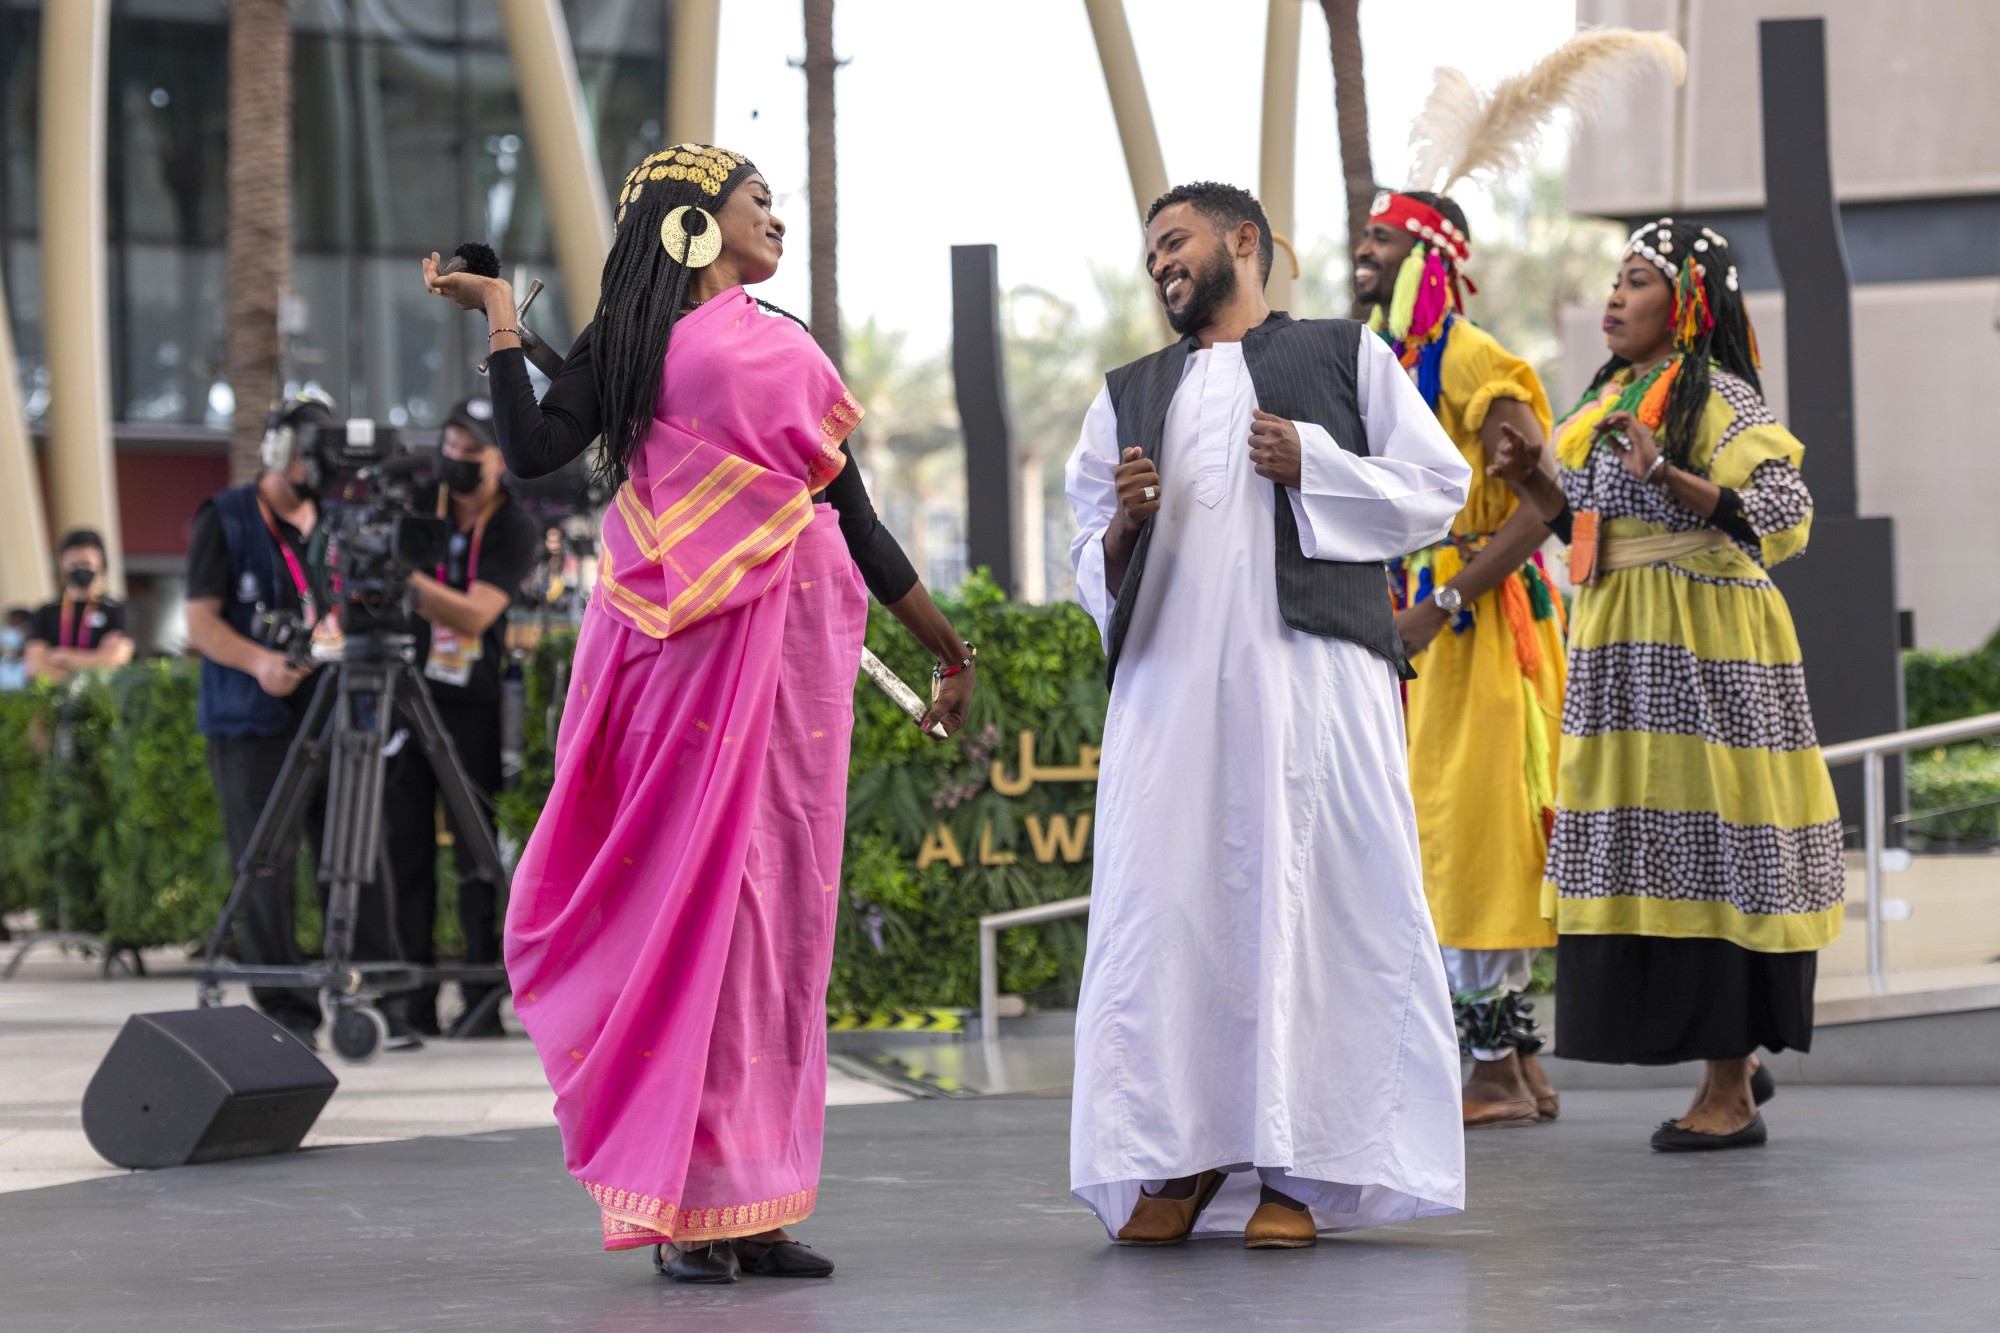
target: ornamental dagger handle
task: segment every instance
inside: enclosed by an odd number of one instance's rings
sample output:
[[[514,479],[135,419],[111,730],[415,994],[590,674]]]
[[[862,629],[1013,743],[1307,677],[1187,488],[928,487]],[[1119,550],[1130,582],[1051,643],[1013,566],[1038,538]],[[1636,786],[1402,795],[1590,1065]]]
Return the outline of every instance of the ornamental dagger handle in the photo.
[[[861,660],[861,668],[864,674],[907,715],[914,721],[920,722],[928,710],[917,694],[871,651],[864,647]],[[927,733],[939,739],[947,739],[948,735],[938,723],[926,729]]]

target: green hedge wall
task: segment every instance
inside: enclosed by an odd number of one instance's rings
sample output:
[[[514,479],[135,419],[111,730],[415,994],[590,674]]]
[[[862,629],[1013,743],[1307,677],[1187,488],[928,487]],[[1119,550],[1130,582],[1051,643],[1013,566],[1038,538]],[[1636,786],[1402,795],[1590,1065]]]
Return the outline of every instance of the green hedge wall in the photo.
[[[1916,849],[2000,849],[2000,737],[1910,755],[1908,770],[1911,845]],[[2000,710],[2000,631],[1982,647],[1962,655],[1924,651],[1905,654],[1904,667],[1908,726],[1917,727]]]
[[[829,1005],[837,1011],[976,1004],[978,915],[1088,892],[1088,860],[1036,862],[1025,821],[1087,818],[1094,804],[1094,783],[1042,784],[1012,801],[990,790],[989,765],[1000,748],[1011,772],[1021,729],[1038,733],[1037,759],[1046,765],[1075,764],[1079,746],[1098,744],[1106,699],[1096,629],[1079,607],[1012,605],[985,578],[975,577],[945,609],[980,650],[979,684],[968,729],[950,743],[923,737],[871,684],[858,680],[844,892]],[[156,659],[68,685],[0,696],[0,907],[54,916],[56,884],[68,886],[71,922],[133,945],[191,942],[204,938],[227,892],[230,873],[202,739],[192,730],[197,672],[191,663]],[[532,830],[550,785],[562,686],[574,635],[547,637],[526,661],[523,775],[498,803],[502,840],[517,847]],[[1081,920],[1009,932],[1001,940],[1002,986],[1059,1000],[1072,996],[1081,967]],[[881,608],[874,607],[867,634],[870,646],[920,691],[927,685],[930,660]],[[441,857],[439,947],[447,956],[459,948],[449,855]],[[966,864],[915,865],[925,839],[941,822],[950,830]],[[302,943],[316,943],[319,911],[306,882],[300,904]],[[990,822],[993,861],[1019,841],[1012,864],[980,865],[981,829]],[[65,756],[54,753],[57,711],[67,705],[71,718]]]
[[[976,575],[944,609],[980,650],[977,692],[967,730],[949,743],[923,737],[870,683],[857,681],[842,905],[828,1005],[838,1011],[976,1005],[978,916],[1089,892],[1088,842],[1076,834],[1094,808],[1094,782],[1047,780],[1012,798],[993,789],[992,767],[1016,774],[1020,732],[1033,732],[1036,765],[1068,769],[1099,742],[1106,701],[1097,629],[1079,607],[1010,604],[986,578]],[[196,672],[190,663],[156,660],[55,688],[0,695],[0,909],[55,915],[57,885],[66,886],[71,923],[133,944],[192,942],[203,938],[228,888],[229,874],[203,744],[193,729]],[[1912,756],[1909,773],[1912,809],[1939,812],[1912,824],[1920,845],[2000,845],[2000,748],[1977,744]],[[532,830],[553,775],[553,737],[573,635],[545,638],[525,664],[524,772],[499,803],[502,840],[517,847]],[[1963,656],[1915,652],[1905,661],[1911,726],[2000,708],[2000,636]],[[1007,932],[999,940],[1003,988],[1056,1004],[1072,1000],[1081,968],[1082,918]],[[930,661],[884,610],[872,607],[868,645],[914,687],[925,687]],[[459,948],[449,855],[441,858],[439,949],[448,955]],[[302,875],[299,930],[308,947],[318,932],[317,902]],[[57,714],[69,708],[68,748],[56,752]],[[1054,836],[1066,820],[1069,842]]]

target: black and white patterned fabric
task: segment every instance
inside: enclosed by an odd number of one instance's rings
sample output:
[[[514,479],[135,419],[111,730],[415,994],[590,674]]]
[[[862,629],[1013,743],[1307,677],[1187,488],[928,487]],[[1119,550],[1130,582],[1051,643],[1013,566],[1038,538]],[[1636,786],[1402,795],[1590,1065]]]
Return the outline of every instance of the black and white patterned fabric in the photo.
[[[1767,664],[1748,661],[1702,659],[1681,644],[1619,642],[1571,652],[1562,723],[1563,736],[1583,738],[1628,731],[1699,737],[1713,744],[1741,749],[1797,752],[1817,745],[1801,663]]]
[[[1841,829],[1838,820],[1794,829],[1729,823],[1712,812],[1619,808],[1599,811],[1558,811],[1551,839],[1547,871],[1565,898],[1584,899],[1637,894],[1663,900],[1723,902],[1751,915],[1820,913],[1841,902],[1844,891]]]

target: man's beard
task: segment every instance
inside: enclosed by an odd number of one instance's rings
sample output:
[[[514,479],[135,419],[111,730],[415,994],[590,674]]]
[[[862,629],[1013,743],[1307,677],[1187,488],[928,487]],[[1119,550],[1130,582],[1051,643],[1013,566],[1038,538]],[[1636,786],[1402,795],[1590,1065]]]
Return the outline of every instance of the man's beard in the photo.
[[[1201,270],[1191,270],[1188,281],[1192,289],[1187,301],[1178,314],[1168,309],[1168,321],[1174,332],[1184,336],[1207,327],[1221,307],[1235,296],[1237,289],[1237,275],[1231,256],[1219,248]]]

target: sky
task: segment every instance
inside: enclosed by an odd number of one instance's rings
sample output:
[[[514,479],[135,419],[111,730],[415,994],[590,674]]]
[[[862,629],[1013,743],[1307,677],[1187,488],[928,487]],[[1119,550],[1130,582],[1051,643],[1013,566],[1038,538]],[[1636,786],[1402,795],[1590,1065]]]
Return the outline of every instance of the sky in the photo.
[[[916,352],[944,345],[950,324],[949,246],[996,243],[1003,288],[1028,283],[1094,309],[1091,266],[1139,265],[1139,227],[1117,131],[1082,0],[841,0],[836,9],[835,51],[850,61],[837,76],[841,303],[845,319],[905,330]],[[1126,9],[1170,179],[1219,179],[1257,189],[1266,3],[1262,0],[1127,0]],[[1363,0],[1361,6],[1372,154],[1378,181],[1398,185],[1408,162],[1407,134],[1439,64],[1456,65],[1482,87],[1531,64],[1575,30],[1574,0]],[[803,315],[808,307],[804,77],[787,62],[804,53],[799,0],[732,0],[721,9],[716,141],[751,157],[771,182],[789,231],[785,266],[758,294]],[[1326,28],[1321,6],[1302,0],[1295,244],[1346,234]],[[1457,189],[1478,234],[1482,191]]]

